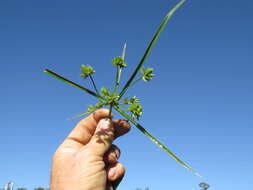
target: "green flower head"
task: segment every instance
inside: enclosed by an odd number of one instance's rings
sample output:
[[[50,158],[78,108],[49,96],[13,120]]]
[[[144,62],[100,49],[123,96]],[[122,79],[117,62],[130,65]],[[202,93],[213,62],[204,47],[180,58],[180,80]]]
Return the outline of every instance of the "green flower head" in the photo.
[[[122,68],[126,67],[127,63],[125,62],[124,61],[122,57],[120,56],[118,57],[117,57],[112,60],[112,64],[116,66],[118,66]]]
[[[139,103],[139,99],[135,96],[133,96],[132,98],[131,96],[129,103],[132,104],[138,104]]]
[[[95,74],[95,70],[90,66],[86,65],[82,65],[81,68],[82,74],[81,72],[80,76],[85,78],[93,74],[94,72]]]
[[[132,104],[128,107],[128,111],[132,113],[132,117],[138,119],[139,119],[143,112],[143,110],[142,106],[138,103],[134,103]]]
[[[146,68],[148,69],[141,68],[141,72],[143,76],[142,75],[142,79],[146,82],[150,81],[153,77],[154,76],[153,71],[155,69],[151,68]]]

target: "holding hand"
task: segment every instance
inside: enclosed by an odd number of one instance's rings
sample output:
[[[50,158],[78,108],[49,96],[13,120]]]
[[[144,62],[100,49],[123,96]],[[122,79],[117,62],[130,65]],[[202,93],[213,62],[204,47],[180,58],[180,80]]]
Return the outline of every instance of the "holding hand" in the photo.
[[[125,172],[124,166],[117,161],[120,155],[120,151],[117,146],[112,144],[112,141],[116,138],[126,133],[130,130],[130,126],[126,120],[112,120],[109,117],[109,111],[105,109],[100,109],[79,122],[69,135],[59,147],[55,153],[52,166],[50,190],[111,190],[114,185],[118,185],[123,177]]]

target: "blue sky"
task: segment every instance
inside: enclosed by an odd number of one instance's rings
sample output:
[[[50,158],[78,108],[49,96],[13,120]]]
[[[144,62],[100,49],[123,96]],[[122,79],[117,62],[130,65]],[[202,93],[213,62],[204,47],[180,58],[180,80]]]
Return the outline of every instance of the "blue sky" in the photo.
[[[149,84],[139,83],[128,92],[128,96],[137,95],[145,108],[140,123],[185,161],[205,177],[201,179],[187,171],[168,156],[135,128],[128,134],[115,142],[122,150],[121,162],[126,166],[127,173],[119,188],[123,190],[133,190],[138,187],[151,189],[196,190],[200,181],[205,181],[211,185],[210,190],[227,190],[250,189],[252,185],[253,129],[253,53],[252,1],[218,0],[190,0],[175,14],[160,38],[146,64],[155,68],[155,78]],[[112,85],[114,80],[114,69],[111,65],[112,58],[121,54],[123,43],[128,42],[126,58],[129,65],[123,75],[124,82],[140,59],[149,41],[164,16],[179,1],[173,0],[137,0],[77,1],[55,0],[34,1],[0,0],[0,62],[1,68],[0,119],[0,188],[9,180],[13,180],[17,187],[25,187],[29,189],[40,186],[48,187],[51,157],[57,147],[72,129],[78,120],[68,121],[67,118],[86,109],[87,105],[95,102],[94,98],[43,73],[43,69],[48,68],[88,87],[90,83],[79,78],[81,64],[91,64],[96,70],[95,80],[100,87]]]

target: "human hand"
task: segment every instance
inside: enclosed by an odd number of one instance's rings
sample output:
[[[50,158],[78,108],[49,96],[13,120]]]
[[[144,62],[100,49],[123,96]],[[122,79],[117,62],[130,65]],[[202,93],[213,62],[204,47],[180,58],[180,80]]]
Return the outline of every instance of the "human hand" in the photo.
[[[130,130],[130,126],[126,120],[112,120],[108,117],[110,112],[106,109],[100,109],[79,122],[69,135],[58,148],[53,157],[53,162],[52,166],[50,190],[111,190],[114,184],[118,184],[124,176],[125,170],[123,165],[117,161],[120,155],[120,151],[117,146],[112,144],[112,141],[116,138],[126,133]]]

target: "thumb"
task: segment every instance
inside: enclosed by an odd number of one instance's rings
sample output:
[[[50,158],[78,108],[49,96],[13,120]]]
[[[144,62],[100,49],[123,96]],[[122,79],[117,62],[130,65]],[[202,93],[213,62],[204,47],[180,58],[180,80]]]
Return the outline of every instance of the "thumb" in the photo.
[[[114,129],[112,121],[108,118],[104,118],[99,121],[97,126],[95,132],[90,141],[86,146],[86,149],[89,149],[91,153],[96,155],[99,156],[103,156],[105,153],[110,147],[114,138]]]

